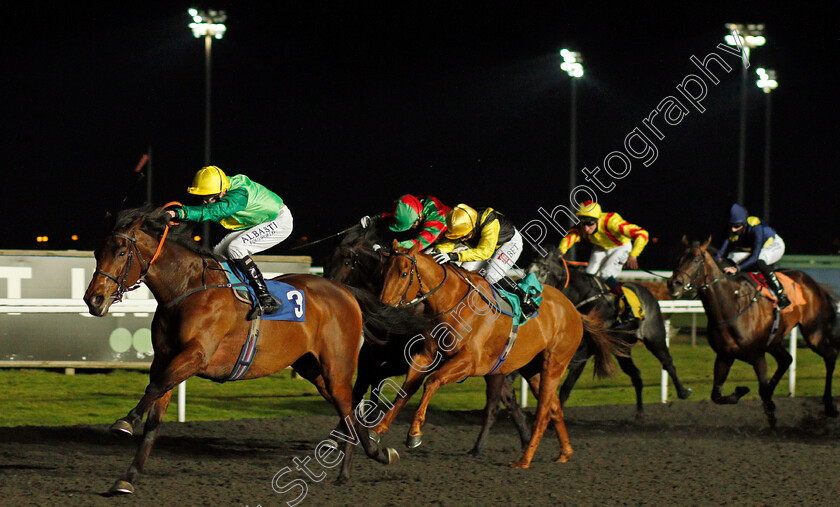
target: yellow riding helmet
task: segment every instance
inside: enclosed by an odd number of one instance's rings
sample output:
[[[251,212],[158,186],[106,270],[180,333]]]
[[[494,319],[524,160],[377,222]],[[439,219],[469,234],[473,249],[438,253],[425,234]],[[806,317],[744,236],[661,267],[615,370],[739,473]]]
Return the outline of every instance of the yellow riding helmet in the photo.
[[[192,185],[186,190],[190,194],[202,196],[218,194],[227,190],[230,185],[229,179],[219,167],[215,166],[207,166],[200,169],[195,175],[192,181]]]
[[[465,204],[457,204],[446,216],[447,231],[445,232],[445,236],[450,239],[459,239],[469,234],[474,228],[477,222],[478,218],[476,210]]]
[[[589,217],[593,218],[597,220],[600,216],[602,211],[600,205],[595,202],[591,201],[586,201],[582,203],[579,209],[576,213],[577,216],[584,217]]]

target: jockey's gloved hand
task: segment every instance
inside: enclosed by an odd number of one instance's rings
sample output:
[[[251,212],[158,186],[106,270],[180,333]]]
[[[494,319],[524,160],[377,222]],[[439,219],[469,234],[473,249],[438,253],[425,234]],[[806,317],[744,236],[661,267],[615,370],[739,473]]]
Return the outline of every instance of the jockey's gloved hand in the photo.
[[[450,253],[438,252],[433,255],[434,260],[439,264],[443,264],[447,263],[451,261],[458,261],[458,256],[454,253]]]
[[[360,224],[362,228],[366,228],[370,226],[371,225],[373,221],[372,217],[368,216],[361,217]]]
[[[377,252],[381,249],[383,249],[383,246],[379,244],[375,243],[372,246],[373,251]]]

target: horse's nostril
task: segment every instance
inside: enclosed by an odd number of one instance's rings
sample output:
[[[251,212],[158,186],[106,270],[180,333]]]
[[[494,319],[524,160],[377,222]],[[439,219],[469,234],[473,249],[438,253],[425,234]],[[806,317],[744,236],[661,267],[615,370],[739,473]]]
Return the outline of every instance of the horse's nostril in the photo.
[[[105,298],[101,295],[95,295],[91,300],[92,304],[95,306],[101,306]]]

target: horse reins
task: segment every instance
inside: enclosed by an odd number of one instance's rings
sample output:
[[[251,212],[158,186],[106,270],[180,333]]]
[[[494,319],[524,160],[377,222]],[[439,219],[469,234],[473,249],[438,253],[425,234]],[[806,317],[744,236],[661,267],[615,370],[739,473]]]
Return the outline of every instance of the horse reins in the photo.
[[[142,253],[137,246],[137,238],[121,232],[115,232],[113,236],[124,238],[130,242],[127,255],[127,259],[121,272],[116,276],[97,268],[94,272],[94,276],[98,274],[103,276],[113,281],[117,284],[117,289],[108,297],[116,303],[121,302],[124,294],[131,291],[138,289],[150,270],[152,264],[159,256],[169,231],[170,223],[166,223],[163,234],[155,252],[150,261],[146,263]],[[126,282],[135,251],[143,266],[141,273],[136,282],[130,287],[126,287]],[[183,206],[178,202],[171,202],[162,207],[165,208],[174,205]]]

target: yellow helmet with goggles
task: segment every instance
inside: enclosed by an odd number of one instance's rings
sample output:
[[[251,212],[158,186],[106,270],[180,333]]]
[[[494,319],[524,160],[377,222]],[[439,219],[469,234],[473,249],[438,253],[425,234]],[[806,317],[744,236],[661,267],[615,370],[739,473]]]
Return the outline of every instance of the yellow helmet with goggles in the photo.
[[[230,183],[228,178],[220,168],[216,166],[207,166],[201,168],[195,175],[192,181],[192,185],[186,190],[189,194],[202,196],[219,194],[228,190]]]
[[[446,221],[447,229],[444,235],[450,239],[459,239],[469,234],[474,228],[477,222],[478,216],[476,210],[465,204],[457,204],[446,216]]]

